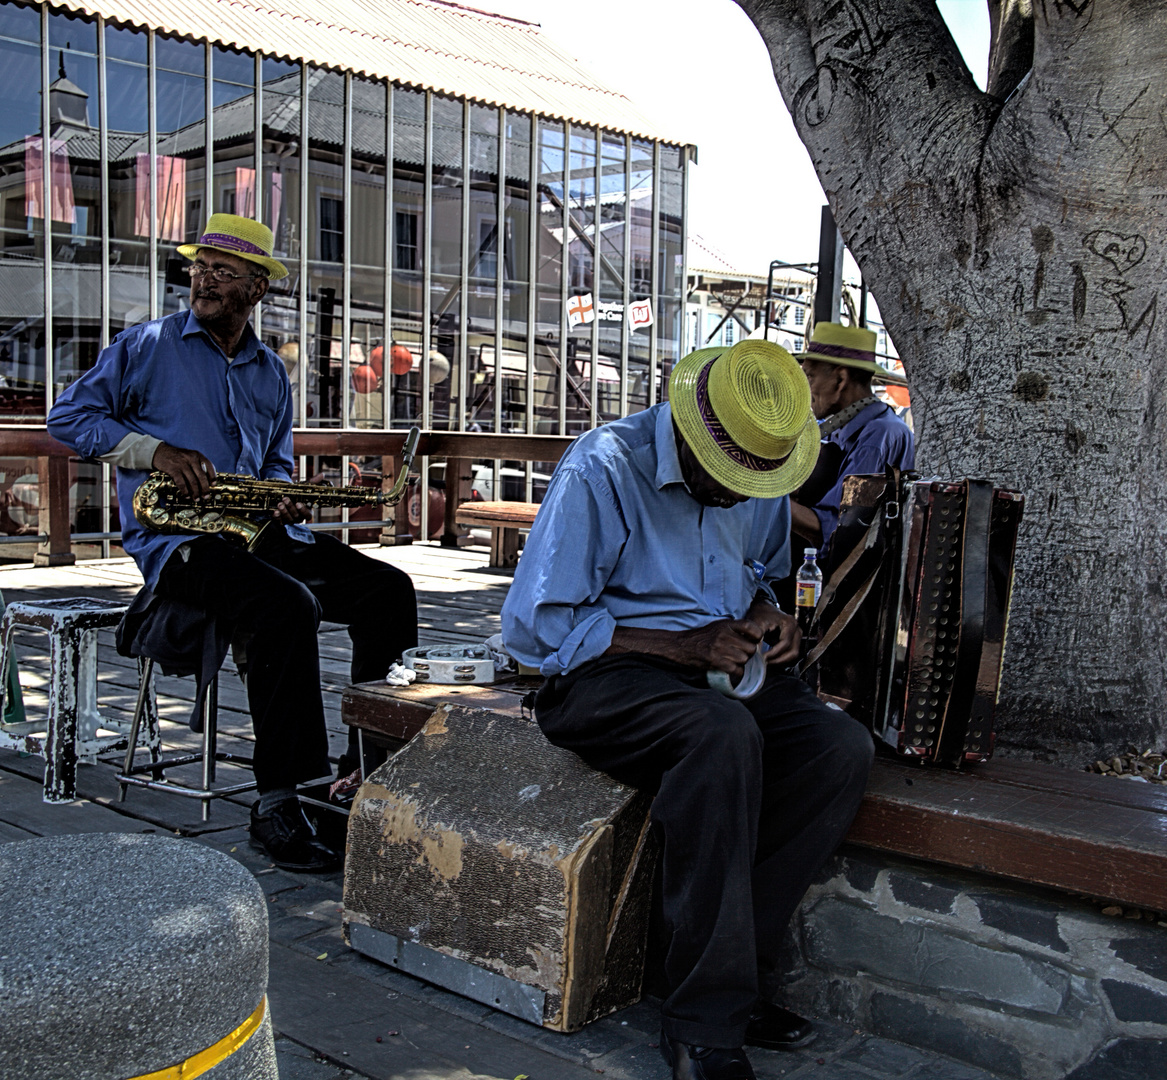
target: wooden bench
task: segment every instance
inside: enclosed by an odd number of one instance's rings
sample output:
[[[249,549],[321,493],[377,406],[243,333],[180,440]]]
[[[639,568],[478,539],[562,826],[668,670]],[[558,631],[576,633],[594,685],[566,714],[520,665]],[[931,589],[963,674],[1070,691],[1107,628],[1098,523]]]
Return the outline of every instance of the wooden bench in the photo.
[[[517,564],[519,548],[519,530],[531,528],[538,509],[538,504],[510,501],[473,501],[459,504],[456,515],[456,524],[474,527],[489,527],[491,531],[490,555],[489,566],[501,568],[512,568]]]
[[[1114,779],[1037,763],[997,760],[959,772],[917,765],[879,756],[864,799],[847,841],[886,852],[1159,912],[1167,910],[1167,786]],[[342,696],[341,718],[392,750],[418,732],[438,704],[448,702],[517,713],[522,696],[540,683],[538,679],[514,678],[485,687],[436,685],[395,688],[380,684],[350,685]]]

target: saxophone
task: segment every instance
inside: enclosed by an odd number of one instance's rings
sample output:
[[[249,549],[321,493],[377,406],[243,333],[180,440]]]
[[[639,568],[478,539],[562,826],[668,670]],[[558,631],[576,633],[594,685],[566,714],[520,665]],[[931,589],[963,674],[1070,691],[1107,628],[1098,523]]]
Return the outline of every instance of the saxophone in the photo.
[[[404,495],[420,435],[419,429],[413,426],[407,434],[402,455],[402,466],[392,489],[387,492],[360,486],[331,487],[323,485],[258,479],[249,475],[218,473],[206,497],[193,500],[182,493],[166,473],[156,470],[137,488],[132,503],[135,518],[145,527],[163,533],[195,533],[218,534],[244,545],[248,551],[254,551],[271,519],[270,515],[284,497],[309,506],[362,506],[395,505]]]

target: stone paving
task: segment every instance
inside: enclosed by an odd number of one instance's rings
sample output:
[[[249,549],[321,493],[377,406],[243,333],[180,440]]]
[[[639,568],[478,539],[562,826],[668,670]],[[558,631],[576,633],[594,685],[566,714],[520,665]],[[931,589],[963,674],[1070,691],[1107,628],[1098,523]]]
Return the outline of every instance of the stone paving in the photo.
[[[0,841],[81,831],[174,832],[188,835],[237,859],[255,875],[268,898],[270,946],[270,997],[281,1076],[286,1080],[328,1080],[348,1076],[385,1080],[591,1080],[668,1080],[670,1073],[659,1054],[658,1002],[648,999],[570,1035],[548,1032],[388,968],[349,950],[341,938],[341,874],[299,875],[276,869],[248,841],[245,798],[234,804],[216,804],[208,827],[190,824],[190,805],[174,796],[139,792],[125,804],[112,803],[112,767],[82,768],[78,786],[84,798],[66,807],[51,807],[40,802],[40,760],[0,750]],[[760,1080],[993,1080],[991,1074],[937,1054],[876,1037],[824,1018],[816,1042],[800,1051],[781,1053],[756,1050],[749,1053]],[[494,632],[501,592],[499,574],[485,570],[485,552],[445,552],[428,544],[388,553],[419,580],[419,596],[428,610],[447,612],[441,625],[430,623],[433,640],[449,640],[461,632],[480,639]],[[41,571],[0,569],[0,587],[8,601],[40,594],[97,594],[134,584],[124,561],[97,572],[93,565]]]

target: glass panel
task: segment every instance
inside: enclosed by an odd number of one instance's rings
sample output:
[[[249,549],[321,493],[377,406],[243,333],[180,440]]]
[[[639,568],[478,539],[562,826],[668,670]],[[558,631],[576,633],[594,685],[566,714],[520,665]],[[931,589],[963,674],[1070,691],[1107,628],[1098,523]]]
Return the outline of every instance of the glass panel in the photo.
[[[620,384],[621,338],[623,319],[625,196],[625,145],[623,137],[605,134],[602,140],[598,292],[599,340],[599,356],[597,362],[597,414],[600,421],[618,418],[620,414]]]
[[[64,16],[50,17],[50,36],[61,44],[50,57],[56,60],[56,73],[50,85],[49,105],[51,129],[50,168],[52,183],[51,229],[53,258],[53,369],[56,394],[94,364],[99,349],[102,319],[101,288],[101,198],[98,77],[96,25]]]
[[[149,318],[149,268],[148,82],[145,58],[147,35],[143,32],[107,26],[104,32],[108,56],[141,57],[140,63],[113,59],[107,60],[107,110],[109,158],[110,304],[110,336]]]
[[[84,16],[65,12],[58,13],[50,11],[48,22],[49,28],[49,44],[51,53],[62,49],[74,50],[96,56],[97,47],[96,22]]]
[[[462,249],[463,107],[462,101],[433,97],[433,167],[431,269],[431,343],[430,347],[431,423],[435,429],[456,429],[459,406],[460,375],[459,371]]]
[[[205,98],[205,46],[156,36],[155,51],[157,66],[155,74],[157,147],[155,188],[159,270],[165,280],[160,311],[163,315],[188,307],[190,280],[186,272],[188,261],[176,252],[177,244],[196,240],[202,233],[206,218],[204,207],[206,152]]]
[[[561,291],[563,267],[563,224],[565,148],[563,124],[548,120],[539,124],[538,234],[536,355],[535,360],[535,381],[532,389],[535,413],[535,433],[557,433],[560,368]]]
[[[471,105],[470,170],[470,241],[468,313],[468,358],[470,374],[466,419],[467,430],[494,431],[495,381],[495,326],[497,302],[497,274],[499,266],[498,191],[498,109]],[[510,258],[512,254],[508,249],[503,257]]]
[[[567,434],[577,434],[590,427],[590,414],[592,367],[592,338],[594,307],[595,221],[596,208],[595,189],[596,132],[573,129],[571,136],[568,189],[570,231],[568,240],[569,294]]]
[[[308,424],[312,426],[342,426],[342,381],[345,376],[345,355],[342,328],[344,294],[343,263],[344,194],[343,190],[344,76],[318,69],[309,70],[309,114],[312,134],[308,158],[308,296],[309,334]]]
[[[651,311],[652,277],[653,148],[652,142],[633,139],[631,146],[631,184],[628,207],[631,246],[630,250],[631,262],[629,267],[630,309],[626,314],[628,324],[629,350],[627,376],[627,408],[629,413],[647,408],[649,393],[651,321],[656,315]]]
[[[256,192],[254,134],[254,59],[252,55],[216,46],[213,53],[214,153],[213,205],[208,212],[222,212],[254,217],[256,210]]]
[[[506,119],[506,167],[505,226],[503,355],[500,360],[502,381],[499,392],[502,396],[502,431],[525,433],[526,427],[529,267],[531,144],[531,123],[528,115],[508,113]]]
[[[273,229],[274,255],[288,266],[290,275],[271,284],[262,307],[262,339],[282,357],[292,383],[295,423],[299,424],[299,386],[302,346],[299,327],[300,191],[301,65],[265,58],[262,67],[263,89],[263,221]]]
[[[424,156],[425,92],[395,88],[393,95],[393,142],[394,146],[392,324],[388,377],[393,383],[393,426],[399,426],[420,420],[420,359],[421,353],[424,210]]]
[[[352,182],[352,244],[350,373],[351,385],[351,421],[355,427],[385,427],[384,270],[385,244],[385,174],[386,84],[354,77],[351,84],[353,97]]]
[[[45,415],[44,377],[44,221],[41,134],[41,73],[39,9],[3,6],[0,33],[31,43],[0,39],[0,132],[0,196],[4,208],[0,241],[0,272],[4,274],[5,288],[0,311],[0,419],[39,418]]]
[[[682,278],[683,265],[682,230],[683,206],[683,157],[677,147],[661,146],[661,169],[657,180],[660,185],[659,283],[658,287],[661,310],[657,317],[658,364],[661,387],[658,400],[667,399],[667,385],[672,366],[686,349],[682,324],[684,282]]]
[[[0,37],[9,38],[39,46],[41,38],[40,7],[5,5],[0,5]],[[39,86],[39,82],[32,85]]]

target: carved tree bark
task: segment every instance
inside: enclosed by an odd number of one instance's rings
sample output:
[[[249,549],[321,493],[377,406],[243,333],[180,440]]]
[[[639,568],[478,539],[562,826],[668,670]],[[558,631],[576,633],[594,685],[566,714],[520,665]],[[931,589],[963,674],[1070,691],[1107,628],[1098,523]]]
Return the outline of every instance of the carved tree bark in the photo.
[[[1167,504],[1167,419],[1164,318],[1158,314],[1167,251],[1167,5],[1158,0],[993,0],[995,96],[978,91],[932,0],[738,0],[766,40],[779,86],[813,161],[845,240],[861,266],[909,374],[921,470],[948,476],[986,476],[1027,494],[999,716],[1002,748],[1079,763],[1087,752],[1142,747],[1167,735]]]

